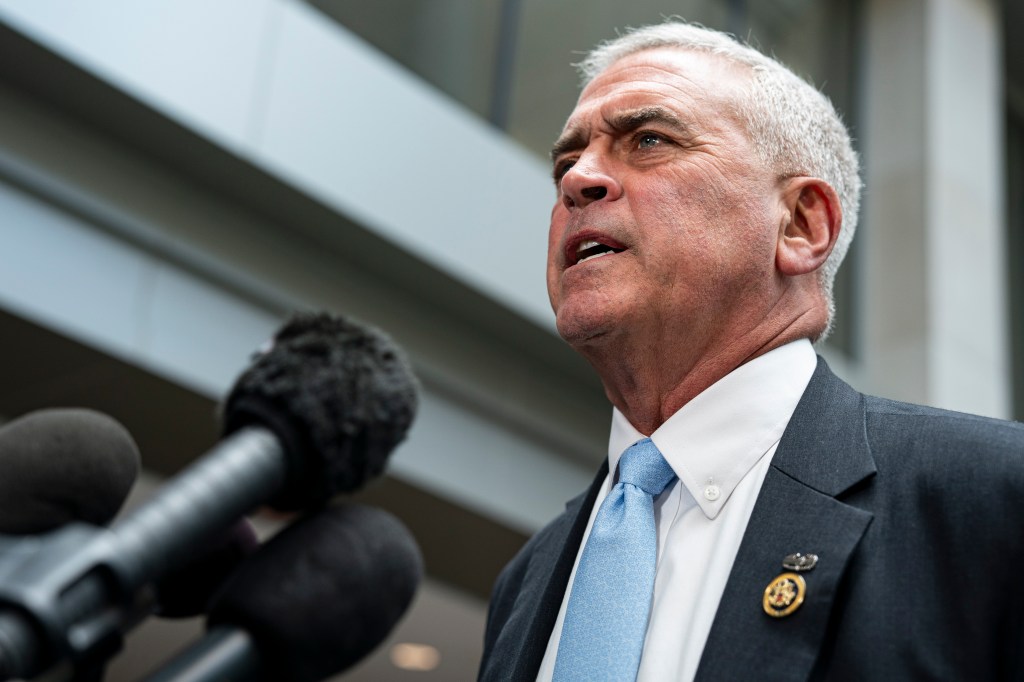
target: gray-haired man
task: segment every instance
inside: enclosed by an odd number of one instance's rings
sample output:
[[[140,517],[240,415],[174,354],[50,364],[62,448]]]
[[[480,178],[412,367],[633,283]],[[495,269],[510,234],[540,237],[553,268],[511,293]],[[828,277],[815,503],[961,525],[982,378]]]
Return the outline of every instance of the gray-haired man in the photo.
[[[557,196],[551,219],[547,280],[560,334],[594,366],[614,407],[608,461],[586,493],[532,540],[501,574],[491,602],[481,680],[773,680],[1021,679],[1024,605],[1017,577],[1024,555],[1024,427],[864,396],[835,378],[811,348],[830,328],[832,280],[854,233],[860,190],[857,160],[846,130],[828,100],[777,62],[716,32],[679,22],[632,31],[592,52],[582,65],[587,83],[552,153]]]

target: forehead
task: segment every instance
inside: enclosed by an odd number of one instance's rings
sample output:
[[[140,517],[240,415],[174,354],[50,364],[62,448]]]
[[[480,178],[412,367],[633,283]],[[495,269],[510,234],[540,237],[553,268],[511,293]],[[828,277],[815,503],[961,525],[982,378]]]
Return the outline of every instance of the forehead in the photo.
[[[734,119],[737,101],[750,76],[742,67],[713,54],[678,48],[663,47],[649,49],[628,55],[614,62],[589,82],[583,90],[565,128],[580,125],[590,115],[603,113],[605,109],[625,108],[658,105],[695,114],[699,112]]]

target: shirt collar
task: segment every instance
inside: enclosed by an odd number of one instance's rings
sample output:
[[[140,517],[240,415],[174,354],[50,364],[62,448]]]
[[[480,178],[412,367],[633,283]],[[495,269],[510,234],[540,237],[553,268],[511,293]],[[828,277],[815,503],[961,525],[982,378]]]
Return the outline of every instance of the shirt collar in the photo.
[[[714,519],[725,505],[737,485],[763,456],[779,441],[815,369],[816,355],[810,342],[805,338],[782,346],[740,366],[695,397],[667,420],[650,436],[708,519]],[[613,414],[608,456],[610,472],[616,472],[619,459],[626,448],[644,437],[615,407]]]

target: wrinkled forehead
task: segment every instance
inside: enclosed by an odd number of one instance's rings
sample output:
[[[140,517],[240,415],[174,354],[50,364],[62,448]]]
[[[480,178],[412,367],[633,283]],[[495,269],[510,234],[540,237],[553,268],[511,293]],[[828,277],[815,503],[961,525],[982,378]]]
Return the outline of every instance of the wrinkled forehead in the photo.
[[[585,83],[577,102],[593,96],[614,83],[631,80],[639,83],[650,80],[659,80],[665,82],[677,81],[680,87],[688,87],[697,90],[708,89],[724,96],[739,95],[749,85],[753,74],[750,66],[702,49],[673,46],[660,46],[641,49],[618,58]]]
[[[704,112],[739,120],[740,102],[748,90],[753,74],[747,66],[708,52],[688,48],[672,47],[657,47],[644,49],[624,56],[613,62],[586,83],[563,130],[577,127],[595,111],[622,106],[666,105],[670,108]]]

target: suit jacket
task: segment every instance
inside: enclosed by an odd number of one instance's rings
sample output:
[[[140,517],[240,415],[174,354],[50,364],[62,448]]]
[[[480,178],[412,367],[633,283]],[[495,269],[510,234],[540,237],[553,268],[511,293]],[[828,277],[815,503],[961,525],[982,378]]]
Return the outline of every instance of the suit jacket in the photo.
[[[1024,680],[1024,425],[939,410],[862,395],[835,377],[821,360],[779,444],[753,510],[700,661],[696,680]],[[499,576],[491,601],[479,680],[535,681],[598,488],[607,473],[606,463],[587,492],[569,503],[564,513],[532,538]],[[786,618],[771,618],[762,611],[763,590],[783,570],[782,558],[794,551],[819,555],[817,566],[804,574],[807,595],[802,606]]]

